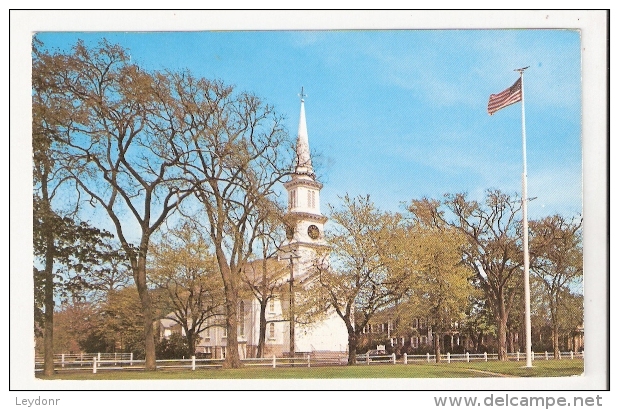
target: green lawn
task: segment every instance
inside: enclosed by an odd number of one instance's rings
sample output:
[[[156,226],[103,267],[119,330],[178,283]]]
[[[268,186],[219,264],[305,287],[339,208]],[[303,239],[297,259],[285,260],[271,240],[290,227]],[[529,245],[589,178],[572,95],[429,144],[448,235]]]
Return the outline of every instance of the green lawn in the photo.
[[[566,360],[535,361],[532,368],[524,368],[524,362],[501,362],[441,363],[397,365],[361,365],[353,366],[278,368],[262,367],[247,367],[240,369],[200,369],[195,371],[187,370],[159,370],[155,372],[149,372],[138,370],[100,370],[96,375],[89,371],[73,371],[62,372],[52,377],[36,376],[41,379],[68,380],[123,380],[168,379],[186,380],[193,379],[324,379],[375,378],[460,378],[483,377],[555,377],[581,375],[584,371],[584,364],[582,359]]]

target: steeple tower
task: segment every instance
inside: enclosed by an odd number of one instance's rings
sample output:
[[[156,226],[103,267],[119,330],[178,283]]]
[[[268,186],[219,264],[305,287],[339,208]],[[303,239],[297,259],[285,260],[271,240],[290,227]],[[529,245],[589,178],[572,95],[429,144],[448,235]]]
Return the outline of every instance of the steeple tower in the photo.
[[[320,191],[323,185],[317,181],[313,171],[310,152],[305,110],[305,94],[301,88],[301,103],[297,139],[295,172],[291,175],[291,179],[283,184],[288,194],[288,216],[287,239],[283,247],[286,252],[305,253],[306,258],[314,258],[310,253],[315,254],[316,249],[326,245],[323,235],[323,227],[328,218],[320,213]]]
[[[321,256],[321,263],[328,263],[328,253],[321,253],[328,248],[324,237],[323,228],[328,218],[320,213],[320,192],[323,186],[316,178],[312,166],[305,111],[303,87],[300,94],[301,102],[297,139],[295,168],[289,181],[285,182],[284,186],[288,193],[287,234],[287,238],[281,247],[279,258],[290,262],[290,276],[288,280],[290,288],[288,300],[282,300],[283,306],[289,306],[289,318],[284,336],[283,346],[289,346],[289,353],[312,352],[317,350],[342,352],[346,350],[348,334],[343,322],[336,313],[330,310],[325,318],[308,326],[295,321],[295,289],[313,284],[309,277],[313,271],[317,256]]]
[[[299,95],[301,98],[300,116],[297,137],[297,145],[296,149],[297,157],[297,163],[295,171],[298,174],[307,174],[313,176],[313,172],[310,153],[306,120],[305,114],[304,97],[303,86]]]

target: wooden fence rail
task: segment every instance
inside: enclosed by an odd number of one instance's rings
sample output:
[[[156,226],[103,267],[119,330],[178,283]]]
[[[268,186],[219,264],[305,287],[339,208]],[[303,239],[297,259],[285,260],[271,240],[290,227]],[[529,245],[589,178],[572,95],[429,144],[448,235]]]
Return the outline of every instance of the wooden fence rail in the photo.
[[[145,368],[145,360],[134,360],[132,354],[102,354],[66,355],[57,355],[55,362],[55,371],[67,371],[90,370],[94,373],[107,370],[140,370]],[[293,357],[246,358],[241,360],[246,366],[281,367],[301,367],[347,365],[347,354],[343,353],[339,355],[326,358],[316,358],[309,355]],[[367,354],[357,355],[356,360],[357,364],[373,365],[378,364],[399,364],[430,363],[435,361],[435,356],[428,353],[424,355],[409,355],[405,354],[398,358],[395,354],[387,355],[371,355]],[[188,369],[194,371],[198,369],[221,368],[225,359],[198,359],[194,357],[187,359],[178,359],[156,360],[157,368],[170,370],[175,369],[179,370]],[[440,358],[444,363],[498,360],[498,355],[485,353],[479,354],[453,354],[447,353]],[[584,359],[584,352],[561,352],[558,359]],[[534,360],[554,360],[554,356],[548,352],[534,353]],[[517,361],[526,360],[523,353],[510,353],[507,359],[511,361]],[[43,371],[43,361],[35,361],[35,372]]]

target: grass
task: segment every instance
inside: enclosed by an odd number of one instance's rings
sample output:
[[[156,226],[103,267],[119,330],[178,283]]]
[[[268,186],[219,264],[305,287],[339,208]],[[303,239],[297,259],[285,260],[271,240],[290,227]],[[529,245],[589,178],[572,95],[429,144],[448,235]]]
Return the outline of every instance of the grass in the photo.
[[[187,370],[160,370],[153,372],[138,370],[100,370],[97,374],[87,371],[65,371],[48,378],[38,373],[37,378],[52,380],[155,380],[226,379],[345,379],[366,378],[370,379],[393,378],[468,378],[491,377],[560,377],[581,375],[584,371],[584,363],[582,359],[566,360],[535,361],[532,368],[524,368],[524,362],[487,362],[431,363],[400,365],[369,365],[321,367],[272,368],[245,367],[241,369],[200,369],[195,371]]]

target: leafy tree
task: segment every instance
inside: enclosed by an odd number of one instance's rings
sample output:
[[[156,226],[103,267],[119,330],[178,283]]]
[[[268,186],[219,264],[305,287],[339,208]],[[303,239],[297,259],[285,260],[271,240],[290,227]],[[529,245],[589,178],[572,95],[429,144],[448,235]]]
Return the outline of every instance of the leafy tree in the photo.
[[[461,249],[465,241],[463,235],[451,227],[432,228],[421,225],[414,225],[409,228],[408,237],[405,242],[407,258],[404,259],[409,266],[402,268],[407,270],[408,298],[406,304],[399,304],[399,310],[414,315],[423,315],[427,317],[433,333],[434,354],[438,363],[441,359],[440,340],[445,332],[450,330],[455,323],[459,324],[464,318],[464,314],[473,291],[469,278],[471,274],[470,268],[463,263]],[[404,324],[412,321],[404,319]]]
[[[53,353],[55,349],[52,342],[59,338],[54,336],[54,296],[62,300],[79,299],[89,287],[88,277],[100,271],[100,267],[118,254],[108,246],[106,240],[112,237],[110,233],[91,226],[85,222],[77,222],[68,217],[62,217],[49,208],[50,203],[35,195],[33,198],[33,244],[35,263],[33,268],[35,333],[38,333],[37,329],[43,329],[44,359],[44,372],[53,373]],[[51,353],[51,365],[48,361]]]
[[[81,345],[85,337],[92,329],[92,323],[90,319],[94,314],[95,308],[91,303],[76,300],[64,302],[60,308],[54,312],[54,351],[56,354],[61,353],[77,353],[82,351]],[[96,350],[104,352],[108,350]]]
[[[72,111],[67,100],[53,98],[58,93],[48,79],[50,72],[59,64],[40,49],[42,45],[35,37],[33,42],[32,103],[32,127],[34,212],[33,219],[34,223],[35,257],[39,259],[42,270],[35,266],[33,270],[35,289],[35,323],[38,329],[42,329],[44,337],[44,374],[48,376],[53,375],[54,295],[54,281],[57,277],[54,272],[55,250],[55,227],[61,219],[53,209],[53,202],[59,197],[58,192],[68,180],[66,170],[59,162],[58,141],[63,128],[57,125],[70,121]]]
[[[467,336],[468,339],[472,341],[474,352],[480,353],[487,349],[483,341],[485,336],[496,336],[496,325],[492,322],[494,322],[492,313],[487,306],[487,301],[478,296],[473,296],[467,309],[460,331]]]
[[[184,131],[173,151],[183,153],[181,160],[185,177],[193,185],[196,197],[202,205],[207,217],[209,234],[222,279],[226,302],[225,315],[228,342],[225,367],[240,367],[237,336],[237,312],[244,268],[253,253],[254,242],[260,234],[260,222],[271,209],[277,195],[277,187],[292,167],[291,144],[279,118],[270,106],[266,105],[256,96],[246,93],[235,93],[232,87],[226,86],[220,82],[196,78],[187,72],[169,76],[169,87],[175,90],[182,105],[182,110],[178,110],[176,120]]]
[[[396,260],[393,256],[401,239],[400,214],[392,214],[378,210],[368,196],[351,198],[347,194],[342,200],[341,208],[330,207],[330,219],[335,226],[331,232],[326,233],[326,239],[331,251],[330,266],[318,259],[316,264],[314,279],[320,285],[314,288],[319,292],[314,303],[317,309],[333,308],[337,314],[345,323],[348,333],[348,364],[355,364],[358,343],[363,329],[378,311],[392,305],[400,298],[404,291],[405,285],[399,271],[389,269],[389,262]]]
[[[108,350],[130,353],[134,353],[134,359],[146,359],[145,346],[143,342],[143,314],[141,302],[136,287],[131,286],[114,291],[108,292],[106,300],[98,305],[95,314],[90,320],[96,324],[88,336],[87,341],[83,342],[82,348],[89,352],[101,348],[98,346],[108,346]],[[161,291],[151,290],[153,317],[158,318],[163,317],[165,305],[165,299]]]
[[[494,317],[497,328],[498,344],[498,356],[500,360],[507,360],[507,323],[517,293],[522,288],[522,278],[521,269],[523,257],[519,226],[520,222],[517,216],[520,209],[519,201],[515,201],[508,195],[496,190],[489,190],[483,203],[468,199],[465,194],[446,195],[442,205],[439,201],[426,199],[412,201],[408,209],[430,226],[449,226],[462,234],[466,239],[466,246],[462,247],[465,262],[475,273],[476,280],[483,290]],[[445,213],[445,208],[450,214]]]
[[[221,280],[217,267],[216,260],[209,250],[210,245],[196,228],[189,222],[185,222],[179,227],[163,234],[161,240],[153,246],[151,261],[151,280],[158,288],[163,290],[172,313],[165,316],[180,325],[184,330],[188,348],[188,356],[194,356],[196,344],[199,340],[199,334],[207,328],[218,324],[215,319],[221,317],[221,309],[224,305],[224,297]]]
[[[550,317],[552,328],[552,342],[554,357],[558,358],[560,353],[559,338],[562,317],[568,301],[571,300],[571,289],[579,285],[582,279],[583,267],[581,221],[568,221],[559,214],[536,221],[530,222],[532,237],[530,248],[532,259],[532,272],[538,279],[543,289],[543,293]]]
[[[84,298],[89,301],[94,303],[98,303],[106,300],[108,293],[116,291],[133,285],[133,279],[131,273],[131,268],[125,251],[119,248],[119,244],[104,237],[103,246],[110,251],[107,256],[96,269],[92,269],[84,278],[87,284],[86,292]]]
[[[174,333],[168,338],[163,338],[158,341],[156,345],[157,351],[157,357],[158,357],[164,360],[169,359],[179,359],[188,358],[195,355],[194,350],[192,349],[190,340],[178,333]]]
[[[177,163],[181,155],[171,142],[181,132],[172,115],[178,106],[164,74],[149,72],[131,63],[127,51],[104,40],[95,47],[89,48],[80,40],[69,53],[48,54],[40,48],[34,50],[33,77],[45,85],[48,94],[41,104],[50,113],[61,107],[66,115],[52,118],[61,160],[68,175],[88,201],[101,207],[114,225],[118,238],[129,261],[141,304],[147,370],[155,370],[155,350],[153,334],[151,297],[147,283],[146,264],[151,236],[190,192],[179,182]]]

